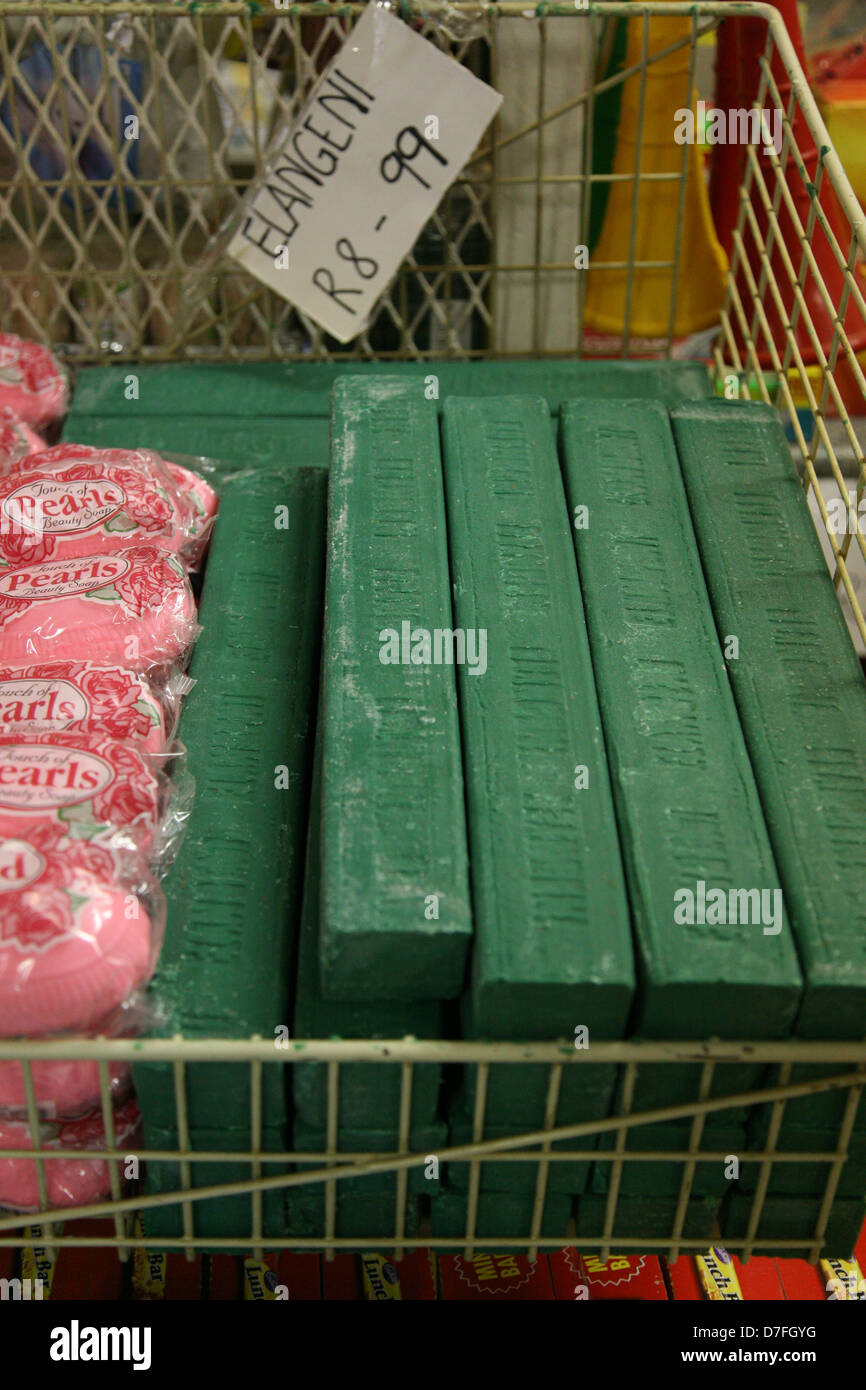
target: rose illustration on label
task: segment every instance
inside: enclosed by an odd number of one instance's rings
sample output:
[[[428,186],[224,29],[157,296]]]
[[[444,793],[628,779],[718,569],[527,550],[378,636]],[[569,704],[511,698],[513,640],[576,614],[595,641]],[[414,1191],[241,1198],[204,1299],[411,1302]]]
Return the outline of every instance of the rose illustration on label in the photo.
[[[3,948],[20,956],[41,955],[52,947],[75,943],[82,914],[98,922],[100,901],[109,896],[117,899],[121,893],[119,864],[114,854],[103,846],[61,839],[63,828],[46,823],[35,823],[26,840],[6,841],[0,856],[0,884],[4,893],[0,915],[0,990],[2,994]],[[10,865],[32,870],[32,877],[21,883],[3,882],[2,869]]]

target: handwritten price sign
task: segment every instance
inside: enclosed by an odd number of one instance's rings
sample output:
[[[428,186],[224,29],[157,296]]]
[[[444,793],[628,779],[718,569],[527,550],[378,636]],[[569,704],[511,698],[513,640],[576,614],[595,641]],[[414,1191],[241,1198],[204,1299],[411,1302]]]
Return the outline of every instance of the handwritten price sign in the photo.
[[[227,252],[253,275],[302,310],[343,343],[364,329],[374,305],[451,183],[456,179],[501,103],[501,96],[390,14],[371,3],[320,80],[296,124],[280,136],[260,182],[248,194]]]

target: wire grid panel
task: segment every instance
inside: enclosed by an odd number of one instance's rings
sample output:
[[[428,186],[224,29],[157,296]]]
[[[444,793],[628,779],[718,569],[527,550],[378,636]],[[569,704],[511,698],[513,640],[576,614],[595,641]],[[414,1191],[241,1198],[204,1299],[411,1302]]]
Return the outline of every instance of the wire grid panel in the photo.
[[[27,4],[0,3],[0,197],[0,273],[9,328],[65,347],[81,363],[115,358],[408,357],[592,351],[591,281],[550,240],[551,207],[576,188],[578,241],[590,240],[594,199],[627,188],[633,206],[671,184],[677,197],[671,254],[639,255],[636,213],[629,222],[626,253],[595,256],[593,271],[621,282],[622,316],[602,346],[624,356],[680,353],[676,330],[682,289],[693,269],[685,259],[687,153],[670,144],[670,167],[645,169],[640,120],[631,168],[595,171],[591,155],[599,102],[630,81],[643,117],[652,70],[680,51],[686,63],[685,105],[692,105],[698,40],[706,30],[749,13],[770,20],[756,109],[769,102],[784,112],[782,146],[768,154],[749,147],[713,354],[720,380],[732,375],[737,392],[781,403],[788,416],[831,553],[835,583],[863,640],[866,630],[853,567],[866,559],[861,527],[853,523],[840,541],[828,521],[836,491],[859,513],[866,476],[855,424],[866,398],[855,325],[866,311],[857,262],[866,250],[865,223],[779,17],[765,6],[689,4],[687,33],[657,47],[652,24],[684,14],[676,4],[546,5],[528,23],[521,5],[402,7],[430,37],[505,91],[506,104],[486,143],[449,192],[352,352],[336,354],[317,326],[219,258],[203,282],[200,271],[222,224],[258,170],[272,130],[297,113],[359,6],[298,5],[289,13],[256,15],[244,4],[213,4],[205,12],[142,4],[122,17],[99,4]],[[557,1127],[482,1144],[483,1113],[475,1112],[473,1144],[442,1152],[473,1160],[465,1251],[474,1249],[480,1161],[515,1162],[522,1146],[541,1143],[532,1227],[526,1239],[497,1239],[500,1248],[561,1244],[540,1237],[541,1215],[550,1165],[587,1151],[550,1151],[553,1140],[614,1134],[614,1148],[592,1153],[613,1163],[601,1248],[635,1248],[635,1237],[614,1237],[619,1176],[623,1164],[652,1161],[685,1163],[671,1239],[639,1242],[672,1255],[695,1246],[681,1234],[702,1117],[716,1106],[704,1092],[687,1110],[652,1112],[651,1119],[692,1118],[689,1149],[681,1155],[624,1151],[633,1115],[593,1126]],[[165,1057],[176,1062],[182,1188],[157,1198],[122,1197],[106,1066],[120,1044],[74,1043],[53,1054],[101,1059],[106,1136],[112,1199],[83,1210],[112,1217],[120,1254],[142,1241],[130,1236],[129,1213],[148,1204],[182,1203],[185,1235],[162,1243],[192,1250],[208,1243],[191,1235],[193,1204],[206,1193],[190,1190],[183,1064],[204,1056],[250,1066],[254,1097],[259,1096],[264,1045],[145,1041],[124,1057]],[[359,1059],[405,1067],[400,1136],[407,1141],[413,1066],[435,1045],[454,1064],[497,1065],[503,1055],[465,1044],[310,1044],[304,1056],[329,1063],[332,1122],[341,1061]],[[824,1156],[829,1178],[816,1227],[795,1240],[760,1243],[784,1249],[810,1242],[816,1259],[859,1102],[863,1053],[835,1045],[820,1057],[842,1068],[835,1082],[850,1091],[835,1151]],[[250,1181],[227,1189],[254,1193],[250,1237],[237,1246],[263,1248],[260,1196],[270,1187],[291,1187],[292,1176],[261,1177],[268,1164],[293,1157],[260,1153],[261,1112],[251,1115]],[[581,94],[560,98],[549,79],[552,24],[566,22],[590,76]],[[510,119],[504,35],[519,27],[537,99],[526,119]],[[302,1176],[326,1184],[327,1235],[297,1243],[334,1250],[334,1194],[337,1183],[360,1170],[337,1154],[333,1129],[321,1173]],[[671,290],[660,333],[636,336],[634,320],[642,277],[662,274]],[[613,71],[603,65],[611,20],[639,27],[639,60]],[[559,298],[564,273],[574,282],[573,342],[548,341],[549,295]],[[41,1209],[49,1243],[76,1244],[58,1231],[66,1213],[49,1206],[45,1173],[51,1151],[35,1150]],[[772,1105],[770,1137],[778,1136],[786,1099],[803,1093],[783,1070],[772,1092],[740,1103]],[[766,1150],[746,1238],[730,1246],[749,1254],[773,1165],[789,1161]],[[629,1066],[683,1060],[681,1047],[655,1055],[634,1044],[618,1044],[608,1059]],[[784,1067],[817,1060],[821,1045],[778,1052],[756,1043],[749,1054]],[[361,1170],[404,1173],[420,1158],[405,1152],[363,1161]],[[246,62],[253,97],[246,113],[222,65]],[[530,1047],[508,1060],[550,1061],[552,1096],[563,1058]],[[25,1244],[21,1217],[0,1218],[0,1244]],[[57,1044],[0,1045],[0,1056],[36,1057]],[[398,1205],[394,1240],[364,1242],[400,1250],[417,1241],[405,1236]],[[527,192],[531,214],[511,256],[503,253],[519,221]],[[278,74],[267,119],[255,93]],[[737,1048],[700,1054],[708,1066],[724,1067]],[[246,169],[231,157],[239,128],[248,146]],[[191,275],[208,290],[197,303],[184,296]],[[129,116],[138,119],[138,140],[124,141],[122,131]],[[836,196],[836,218],[829,218],[821,189]],[[558,146],[552,136],[568,121],[576,122]],[[32,1085],[28,1079],[30,1124],[36,1134]],[[562,166],[562,145],[576,161]],[[195,1154],[202,1163],[227,1157]],[[512,335],[515,317],[526,338]]]
[[[418,31],[504,92],[503,111],[423,232],[369,326],[346,354],[313,323],[218,255],[220,228],[263,167],[269,140],[296,116],[363,6],[313,3],[259,13],[244,3],[216,3],[195,11],[165,3],[136,5],[127,15],[104,3],[5,3],[0,1],[0,183],[5,205],[2,270],[15,318],[28,333],[67,347],[78,361],[108,357],[368,357],[586,351],[587,285],[602,293],[613,280],[625,286],[615,312],[621,355],[674,350],[677,299],[687,293],[695,236],[693,148],[674,144],[670,118],[656,130],[652,93],[659,80],[683,107],[693,103],[698,41],[742,6],[669,4],[541,5],[534,14],[518,4],[403,4],[400,11]],[[576,247],[594,241],[592,220],[608,197],[631,202],[626,238],[602,237],[589,274],[575,273]],[[641,280],[654,280],[667,301],[646,343],[638,326]],[[671,233],[648,260],[638,205],[658,224],[659,198],[665,198]],[[603,154],[620,97],[629,107],[628,134],[613,165]],[[625,56],[613,61],[612,50],[625,34]]]
[[[672,1257],[706,1247],[707,1241],[683,1235],[697,1161],[725,1163],[730,1157],[701,1143],[705,1121],[737,1107],[762,1108],[769,1121],[763,1146],[739,1153],[740,1162],[760,1165],[746,1235],[724,1243],[747,1259],[756,1245],[782,1254],[808,1246],[813,1263],[821,1256],[828,1219],[847,1158],[866,1073],[866,1043],[596,1043],[590,1057],[562,1044],[530,1044],[394,1041],[294,1041],[287,1051],[270,1041],[174,1040],[0,1042],[0,1061],[13,1059],[23,1064],[31,1133],[39,1133],[31,1065],[54,1058],[98,1061],[106,1144],[76,1151],[76,1160],[104,1163],[110,1184],[111,1197],[72,1209],[50,1205],[46,1167],[69,1157],[40,1146],[4,1150],[4,1158],[30,1160],[38,1169],[39,1211],[0,1213],[0,1248],[32,1245],[37,1221],[40,1244],[48,1247],[111,1246],[125,1259],[132,1248],[154,1245],[187,1252],[218,1247],[262,1253],[269,1248],[319,1249],[330,1257],[341,1249],[391,1249],[396,1256],[420,1244],[442,1251],[460,1249],[468,1259],[479,1248],[527,1250],[533,1259],[540,1248],[558,1248],[575,1240],[571,1222],[554,1237],[541,1233],[551,1165],[574,1161],[611,1164],[602,1230],[580,1234],[581,1248],[599,1248],[606,1259],[612,1251],[638,1248]],[[431,1062],[477,1069],[471,1141],[442,1148],[435,1156],[441,1163],[470,1162],[466,1230],[457,1238],[405,1232],[408,1173],[432,1157],[410,1149],[414,1067]],[[263,1151],[262,1067],[321,1064],[327,1069],[326,1145],[322,1151]],[[177,1148],[117,1147],[108,1064],[120,1062],[170,1061],[175,1065]],[[204,1061],[250,1068],[250,1145],[238,1151],[205,1151],[191,1146],[186,1103],[186,1066]],[[342,1065],[361,1061],[400,1069],[400,1109],[395,1152],[353,1153],[338,1150],[338,1105]],[[550,1066],[544,1126],[484,1141],[487,1087],[493,1068],[516,1063]],[[617,1221],[619,1190],[625,1164],[673,1164],[680,1183],[671,1234],[664,1238],[623,1233]],[[535,1162],[537,1172],[530,1228],[521,1236],[476,1235],[481,1163]],[[827,1175],[813,1227],[784,1239],[757,1239],[758,1225],[773,1172],[784,1164],[826,1164]],[[339,1182],[377,1174],[395,1174],[394,1234],[360,1239],[336,1236],[336,1199]],[[609,1067],[612,1062],[622,1067],[618,1115],[564,1126],[555,1124],[560,1085],[566,1066]],[[834,1148],[819,1152],[776,1151],[788,1100],[839,1091],[845,1098]],[[312,1185],[324,1187],[324,1235],[270,1238],[263,1233],[262,1204],[266,1194]],[[686,1062],[700,1068],[696,1097],[680,1104],[642,1111],[631,1108],[637,1072]],[[249,1235],[195,1236],[195,1204],[204,1199],[248,1194],[251,1202]],[[138,1163],[170,1161],[179,1166],[181,1181],[177,1189],[143,1196],[122,1186],[132,1158]],[[689,1121],[688,1145],[678,1149],[626,1148],[628,1132],[640,1126]],[[133,1216],[170,1205],[182,1211],[183,1235],[156,1239],[133,1233]],[[713,1085],[727,1068],[744,1063],[768,1068],[761,1088],[746,1092]],[[248,1167],[248,1175],[234,1183],[191,1184],[191,1164],[232,1163]],[[73,1216],[112,1219],[115,1234],[98,1237],[64,1234],[63,1222]],[[829,1066],[833,1074],[802,1081],[794,1070],[798,1064]],[[290,1165],[299,1162],[315,1166],[293,1172]]]
[[[415,28],[504,93],[501,113],[423,231],[367,326],[348,350],[223,256],[226,222],[263,166],[270,139],[296,116],[363,6],[310,3],[266,11],[238,2],[196,9],[164,3],[134,5],[127,14],[110,4],[0,0],[0,275],[4,328],[56,345],[73,360],[406,358],[532,355],[712,356],[720,383],[779,404],[788,416],[818,528],[853,637],[866,655],[866,472],[856,419],[866,414],[866,300],[860,263],[866,255],[866,220],[835,152],[782,20],[768,5],[656,3],[521,5],[402,3],[399,11]],[[694,106],[700,41],[721,25],[754,24],[755,17],[769,19],[754,107],[783,113],[783,141],[777,150],[747,145],[729,265],[707,229],[697,151],[673,140],[672,112]],[[608,149],[619,120],[616,155]]]

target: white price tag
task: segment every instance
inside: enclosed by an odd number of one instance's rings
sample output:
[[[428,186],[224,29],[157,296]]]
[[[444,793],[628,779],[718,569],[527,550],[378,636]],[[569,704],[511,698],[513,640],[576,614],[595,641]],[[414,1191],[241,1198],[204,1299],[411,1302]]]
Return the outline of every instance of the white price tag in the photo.
[[[259,184],[247,196],[227,253],[255,276],[316,321],[341,342],[348,342],[364,328],[372,309],[445,192],[463,168],[502,101],[501,96],[386,11],[371,3],[324,74],[295,125],[281,136]]]

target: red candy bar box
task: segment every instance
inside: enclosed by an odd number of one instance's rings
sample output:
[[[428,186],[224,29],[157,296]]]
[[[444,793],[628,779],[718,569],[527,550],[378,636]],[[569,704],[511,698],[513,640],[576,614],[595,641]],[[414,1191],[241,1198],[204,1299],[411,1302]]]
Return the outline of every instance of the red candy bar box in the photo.
[[[605,1262],[594,1255],[581,1255],[576,1249],[566,1248],[550,1254],[548,1258],[557,1299],[588,1300],[667,1300],[667,1292],[659,1258],[652,1256],[614,1255]]]

